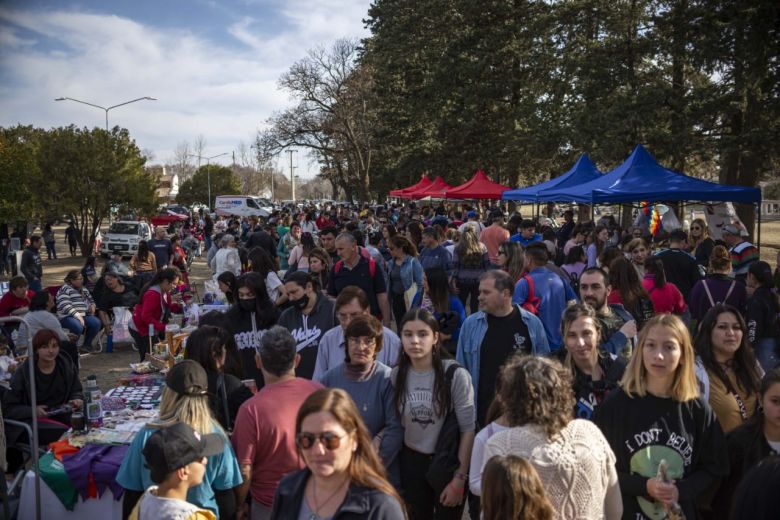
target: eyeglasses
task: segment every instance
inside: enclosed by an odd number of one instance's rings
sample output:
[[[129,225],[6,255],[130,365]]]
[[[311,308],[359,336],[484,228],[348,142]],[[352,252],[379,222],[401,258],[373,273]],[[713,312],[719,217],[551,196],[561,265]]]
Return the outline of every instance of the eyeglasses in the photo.
[[[348,344],[354,347],[360,346],[367,347],[376,347],[376,339],[372,337],[348,337],[347,340]]]
[[[339,448],[341,439],[347,436],[346,434],[340,436],[333,432],[328,431],[317,434],[308,432],[301,432],[296,435],[296,443],[299,448],[306,450],[311,449],[317,440],[319,440],[327,450],[332,451]]]
[[[701,228],[702,227],[696,226],[691,226],[691,230],[700,230]]]
[[[355,313],[349,314],[337,313],[336,318],[341,322],[351,320],[363,314],[359,313]]]

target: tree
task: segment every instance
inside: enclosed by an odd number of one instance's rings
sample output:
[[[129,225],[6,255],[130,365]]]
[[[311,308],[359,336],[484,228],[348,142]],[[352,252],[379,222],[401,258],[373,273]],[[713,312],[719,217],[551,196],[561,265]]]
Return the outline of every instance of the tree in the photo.
[[[38,205],[37,188],[35,180],[39,177],[36,157],[41,131],[29,126],[19,126],[0,129],[0,187],[0,222],[7,222],[17,220],[30,220],[39,214],[41,209]]]
[[[143,168],[145,160],[126,129],[115,127],[109,132],[99,128],[89,129],[71,126],[52,129],[41,133],[37,157],[38,171],[36,197],[40,206],[47,210],[69,215],[79,231],[78,242],[83,255],[92,254],[95,237],[112,206],[127,205],[145,212],[151,212],[156,208],[155,179]]]
[[[192,177],[180,185],[179,193],[176,199],[179,204],[186,206],[201,204],[211,207],[217,195],[230,195],[242,193],[242,186],[229,167],[218,165],[204,165],[199,168]],[[211,188],[211,199],[209,202],[209,181]]]
[[[290,93],[299,102],[296,106],[275,115],[268,121],[269,129],[259,134],[257,144],[264,157],[270,157],[291,146],[308,148],[324,163],[334,166],[338,174],[336,179],[348,195],[355,192],[361,200],[370,200],[371,168],[375,149],[373,144],[374,134],[372,74],[367,66],[359,66],[357,61],[359,48],[357,40],[337,40],[330,49],[319,48],[309,51],[307,57],[293,65],[279,80],[280,87]]]

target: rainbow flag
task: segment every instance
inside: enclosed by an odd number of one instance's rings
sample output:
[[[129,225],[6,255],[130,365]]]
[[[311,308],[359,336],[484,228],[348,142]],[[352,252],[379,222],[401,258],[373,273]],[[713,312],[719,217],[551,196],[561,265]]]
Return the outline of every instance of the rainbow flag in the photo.
[[[663,229],[661,219],[660,213],[655,205],[644,200],[641,204],[641,209],[643,214],[647,219],[649,232],[654,236],[655,236]]]

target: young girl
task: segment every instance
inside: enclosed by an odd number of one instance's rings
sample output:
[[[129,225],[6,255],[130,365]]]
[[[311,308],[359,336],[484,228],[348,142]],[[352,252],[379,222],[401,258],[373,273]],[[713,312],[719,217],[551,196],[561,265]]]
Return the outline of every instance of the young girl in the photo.
[[[327,291],[330,269],[331,271],[331,256],[322,248],[313,248],[309,255],[309,272],[313,278],[317,280],[324,293]]]
[[[456,362],[442,360],[438,323],[430,312],[420,309],[412,309],[403,316],[400,327],[403,350],[398,365],[391,374],[396,391],[396,407],[405,428],[404,443],[401,454],[401,485],[411,520],[446,519],[460,520],[473,441],[475,420],[474,395],[471,379],[466,370],[459,367],[450,369]],[[460,433],[458,456],[460,463],[448,484],[442,489],[433,489],[426,478],[426,473],[431,463],[445,419],[449,412],[455,412]]]
[[[607,227],[602,225],[598,225],[594,229],[592,233],[591,243],[587,246],[587,261],[588,267],[593,267],[597,266],[597,261],[600,255],[606,246],[609,238],[609,231]]]
[[[556,517],[555,512],[546,495],[544,487],[535,468],[523,458],[513,455],[509,455],[505,457],[494,456],[485,465],[482,479],[483,499],[482,520],[528,519],[541,520],[551,520]]]
[[[603,432],[614,452],[623,500],[624,518],[643,520],[663,517],[664,511],[679,504],[686,518],[696,518],[696,501],[717,479],[728,475],[725,439],[714,413],[700,396],[694,370],[694,354],[688,330],[682,321],[674,315],[662,314],[650,319],[642,331],[634,354],[621,381],[621,388],[611,394],[597,410],[593,419]],[[663,460],[668,464],[668,477],[674,481],[666,483],[658,477],[659,463]]]

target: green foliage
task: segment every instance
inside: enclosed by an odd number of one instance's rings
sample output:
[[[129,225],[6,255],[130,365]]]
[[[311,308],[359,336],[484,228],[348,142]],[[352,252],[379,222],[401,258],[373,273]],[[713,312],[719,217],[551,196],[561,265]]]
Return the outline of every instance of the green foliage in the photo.
[[[780,180],[769,184],[764,187],[762,191],[763,197],[764,199],[775,200],[780,200]]]
[[[602,169],[614,168],[638,142],[646,145],[661,163],[689,174],[714,177],[733,184],[754,185],[778,163],[777,141],[780,133],[780,77],[777,67],[780,56],[780,4],[771,0],[744,2],[677,0],[614,2],[606,0],[571,0],[563,3],[540,0],[429,0],[373,0],[366,23],[372,35],[363,42],[362,64],[373,72],[376,151],[370,188],[381,191],[417,182],[421,171],[443,176],[450,183],[461,182],[481,167],[500,181],[522,187],[564,172],[580,152],[587,152]]]
[[[191,206],[195,204],[202,204],[212,206],[217,195],[231,195],[241,193],[241,183],[229,168],[218,165],[204,165],[197,170],[192,177],[181,184],[176,200],[180,205]],[[211,201],[209,201],[209,179],[210,185]]]
[[[144,160],[126,130],[114,128],[110,133],[98,128],[91,130],[71,126],[46,130],[31,127],[17,126],[0,130],[0,220],[8,220],[45,218],[65,214],[74,220],[79,231],[79,243],[84,255],[92,251],[95,236],[112,205],[125,205],[146,212],[152,211],[156,207],[155,194],[156,181],[143,169]]]
[[[19,126],[9,128],[0,128],[0,221],[25,220],[33,219],[38,212],[36,192],[36,180],[39,176],[37,163],[35,158],[38,146],[39,131],[30,126]]]
[[[89,254],[93,250],[94,238],[112,206],[124,205],[149,213],[156,207],[155,189],[156,181],[144,168],[145,160],[125,129],[116,127],[109,132],[99,128],[90,130],[71,126],[51,129],[40,134],[37,158],[39,177],[36,181],[36,196],[43,211],[50,214],[68,214],[80,232],[78,240],[83,254]]]

